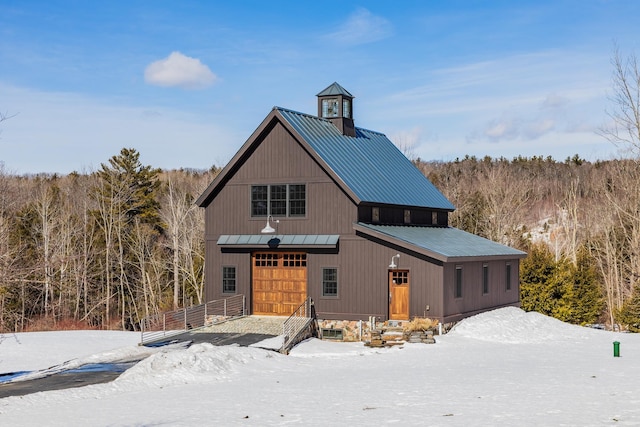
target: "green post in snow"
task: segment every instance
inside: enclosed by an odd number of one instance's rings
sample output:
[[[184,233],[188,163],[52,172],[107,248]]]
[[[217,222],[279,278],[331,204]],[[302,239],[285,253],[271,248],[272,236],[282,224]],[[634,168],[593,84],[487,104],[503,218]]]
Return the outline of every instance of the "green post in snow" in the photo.
[[[616,341],[613,342],[613,347],[614,357],[620,357],[620,342]]]

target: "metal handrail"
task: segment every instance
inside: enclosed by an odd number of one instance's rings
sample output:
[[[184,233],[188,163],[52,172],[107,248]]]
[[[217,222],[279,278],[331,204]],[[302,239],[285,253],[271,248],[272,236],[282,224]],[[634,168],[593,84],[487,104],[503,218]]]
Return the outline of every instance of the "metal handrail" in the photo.
[[[246,299],[244,295],[236,295],[225,299],[212,301],[202,304],[146,317],[140,321],[141,335],[141,344],[143,344],[181,334],[186,331],[209,326],[246,315]]]
[[[287,318],[283,324],[283,343],[280,351],[283,353],[287,353],[289,349],[299,342],[299,338],[302,332],[306,330],[310,323],[315,320],[315,313],[313,301],[309,296],[305,301]]]

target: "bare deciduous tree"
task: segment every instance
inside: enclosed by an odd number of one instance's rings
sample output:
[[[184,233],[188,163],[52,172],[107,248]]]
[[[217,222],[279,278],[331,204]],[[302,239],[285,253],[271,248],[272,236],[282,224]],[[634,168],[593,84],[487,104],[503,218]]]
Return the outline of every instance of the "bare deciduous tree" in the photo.
[[[606,111],[612,122],[600,129],[600,134],[616,145],[621,147],[631,152],[635,158],[640,158],[640,69],[636,55],[632,54],[625,58],[621,56],[619,49],[616,45],[611,62],[613,67],[612,84],[612,93],[609,98],[613,105],[611,109]]]

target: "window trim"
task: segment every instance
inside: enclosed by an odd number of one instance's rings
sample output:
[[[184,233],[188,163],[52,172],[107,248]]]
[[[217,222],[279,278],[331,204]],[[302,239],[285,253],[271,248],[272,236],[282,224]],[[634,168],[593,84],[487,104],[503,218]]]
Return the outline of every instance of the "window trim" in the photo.
[[[222,294],[237,294],[237,267],[234,265],[223,265],[222,268]],[[225,282],[232,278],[229,278],[225,277],[225,270],[228,269],[232,269],[233,271],[233,291],[228,290],[224,290],[226,289],[226,284]]]
[[[339,298],[339,273],[337,267],[321,267],[321,272],[322,297],[322,298],[331,299],[335,299]],[[335,271],[335,294],[328,294],[327,295],[325,285],[329,282],[325,280],[325,271],[329,271],[327,270],[331,270]]]

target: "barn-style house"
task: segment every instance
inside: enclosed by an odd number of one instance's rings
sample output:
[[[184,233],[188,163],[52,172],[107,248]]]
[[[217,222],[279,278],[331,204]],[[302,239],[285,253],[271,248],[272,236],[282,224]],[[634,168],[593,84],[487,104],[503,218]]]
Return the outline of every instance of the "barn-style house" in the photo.
[[[519,306],[519,262],[525,253],[449,226],[448,216],[455,208],[386,136],[354,125],[353,96],[339,84],[334,83],[318,94],[318,116],[274,107],[229,163],[197,200],[197,204],[205,209],[206,271],[205,293],[207,300],[223,299],[236,294],[245,294],[250,314],[289,316],[308,296],[313,299],[318,318],[342,320],[404,320],[424,316],[448,323],[483,311],[506,306]]]

